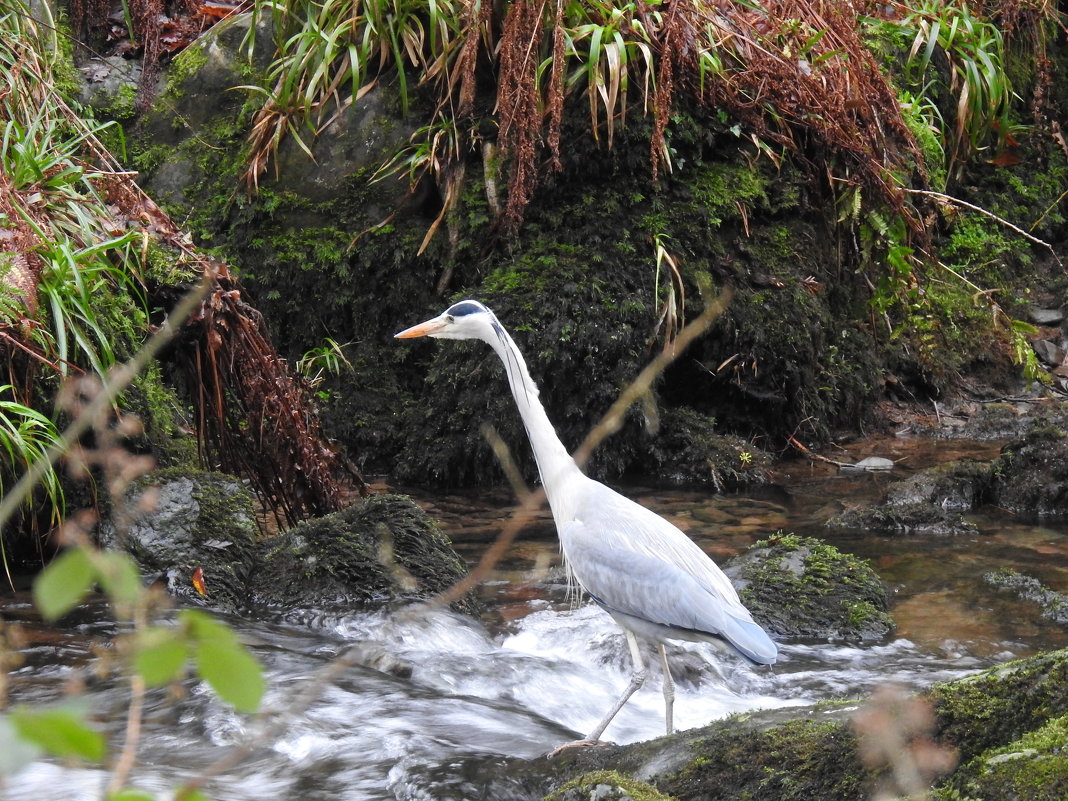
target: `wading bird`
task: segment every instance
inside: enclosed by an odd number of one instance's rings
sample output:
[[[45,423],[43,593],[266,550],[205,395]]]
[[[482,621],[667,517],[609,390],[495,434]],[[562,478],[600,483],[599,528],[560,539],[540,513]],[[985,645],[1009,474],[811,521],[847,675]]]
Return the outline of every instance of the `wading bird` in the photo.
[[[740,601],[735,588],[714,562],[676,526],[644,507],[585,475],[560,441],[539,400],[539,394],[520,351],[493,313],[480,302],[464,299],[432,319],[396,334],[396,338],[480,339],[491,346],[503,362],[510,387],[528,435],[557,530],[565,565],[579,585],[624,629],[633,661],[633,675],[622,695],[588,737],[557,748],[597,744],[608,724],[649,675],[636,638],[641,637],[657,642],[662,663],[667,733],[672,733],[674,688],[664,645],[666,639],[726,643],[753,663],[773,664],[778,649]]]

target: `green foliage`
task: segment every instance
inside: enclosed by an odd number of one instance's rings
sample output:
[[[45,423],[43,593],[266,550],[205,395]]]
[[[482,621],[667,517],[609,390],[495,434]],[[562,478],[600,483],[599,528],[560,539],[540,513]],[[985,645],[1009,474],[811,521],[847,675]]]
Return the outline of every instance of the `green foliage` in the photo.
[[[173,625],[149,622],[160,602],[151,589],[145,588],[131,556],[117,551],[101,551],[84,541],[66,550],[39,574],[33,588],[34,603],[46,621],[55,621],[77,606],[98,586],[108,599],[118,620],[133,624],[132,632],[119,636],[115,651],[122,655],[135,693],[144,693],[144,688],[164,686],[184,678],[190,665],[223,701],[246,713],[256,712],[266,688],[261,667],[228,626],[204,612],[188,608],[178,613]],[[58,758],[100,761],[106,751],[103,737],[86,724],[87,710],[69,706],[44,709],[15,708],[7,719],[0,717],[0,746],[22,749],[21,760],[0,761],[0,773],[13,772],[33,756],[33,749],[26,750],[26,743]]]
[[[238,640],[232,629],[202,611],[187,609],[179,613],[180,631],[187,641],[199,675],[208,683],[220,698],[244,713],[257,711],[265,689],[265,684],[259,664]],[[172,666],[173,653],[163,661],[164,666]],[[160,664],[157,658],[156,667]]]
[[[13,390],[12,385],[2,385],[0,389],[0,440],[8,465],[23,469],[45,458],[48,451],[58,442],[59,434],[53,422],[43,414],[9,397]],[[47,471],[42,480],[42,484],[56,519],[63,512],[64,494],[58,475],[53,471]],[[3,541],[0,537],[0,552],[3,547]],[[0,485],[0,497],[4,490]]]
[[[93,587],[97,576],[94,567],[85,551],[75,548],[63,552],[39,577],[34,586],[33,592],[35,605],[46,621],[55,621],[79,604]]]
[[[913,120],[918,113],[926,126],[939,130],[946,172],[952,172],[953,166],[975,153],[991,147],[1002,147],[1016,130],[1011,119],[1012,102],[1015,96],[1005,65],[1005,48],[1001,30],[993,20],[984,18],[975,4],[953,0],[916,0],[906,6],[902,17],[874,18],[867,20],[873,26],[891,26],[907,34],[912,41],[907,58],[907,78],[914,92],[905,96],[911,101]],[[951,127],[938,111],[931,93],[937,91],[937,80],[932,62],[937,50],[948,59],[951,71],[949,91],[956,101]],[[924,155],[934,155],[929,144]]]
[[[36,709],[16,706],[9,715],[15,729],[23,740],[32,743],[53,756],[65,759],[81,759],[98,762],[105,756],[106,746],[103,736],[85,723],[86,710],[67,707]]]

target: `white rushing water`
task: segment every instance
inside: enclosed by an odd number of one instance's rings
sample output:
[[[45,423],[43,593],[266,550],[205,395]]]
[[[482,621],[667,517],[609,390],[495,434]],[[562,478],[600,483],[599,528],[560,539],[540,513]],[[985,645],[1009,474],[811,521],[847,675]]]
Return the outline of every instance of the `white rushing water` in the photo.
[[[475,756],[533,758],[591,729],[626,685],[631,670],[624,638],[609,616],[594,606],[556,609],[541,600],[500,634],[491,634],[477,620],[446,611],[415,608],[316,619],[316,627],[233,622],[266,667],[269,686],[263,719],[245,720],[215,700],[202,685],[192,684],[187,698],[171,702],[162,691],[152,695],[146,717],[145,738],[131,784],[163,797],[267,725],[277,725],[243,761],[206,786],[209,797],[239,801],[280,798],[365,800],[438,798],[422,777],[417,790],[410,777]],[[786,644],[775,668],[754,667],[707,644],[676,644],[670,651],[677,686],[676,726],[683,729],[702,725],[736,712],[809,703],[832,697],[855,697],[888,680],[916,688],[984,666],[977,658],[929,654],[905,639],[872,646]],[[5,797],[14,801],[48,798],[62,801],[100,798],[105,772],[38,761],[8,781]],[[623,744],[663,734],[663,700],[655,660],[653,674],[609,728],[605,737]],[[108,684],[87,691],[95,712],[107,720],[121,720],[124,689]],[[362,663],[344,668],[328,683],[319,678],[333,658],[352,649]],[[307,708],[292,708],[309,690],[317,690]],[[50,692],[35,684],[42,701]]]

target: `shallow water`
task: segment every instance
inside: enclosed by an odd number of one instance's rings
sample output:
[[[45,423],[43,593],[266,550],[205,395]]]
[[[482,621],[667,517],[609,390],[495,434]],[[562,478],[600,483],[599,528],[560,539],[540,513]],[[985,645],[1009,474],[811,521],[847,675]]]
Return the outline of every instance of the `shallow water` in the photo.
[[[625,640],[606,613],[571,600],[559,575],[552,524],[545,512],[518,540],[483,591],[487,612],[479,619],[409,608],[364,613],[312,610],[275,621],[230,621],[264,664],[269,683],[266,719],[273,725],[241,763],[207,784],[208,796],[230,799],[458,799],[446,777],[465,759],[532,758],[592,728],[625,684],[630,671]],[[797,463],[776,476],[778,488],[750,496],[712,496],[699,491],[655,491],[632,486],[626,491],[669,517],[720,561],[779,530],[822,536],[844,550],[872,559],[891,591],[898,632],[886,641],[863,644],[787,641],[774,668],[755,668],[709,645],[681,643],[672,647],[672,667],[677,679],[676,725],[686,729],[743,710],[807,704],[823,699],[860,696],[888,680],[916,689],[1029,653],[1068,645],[1065,629],[1040,619],[1036,607],[1000,595],[981,582],[982,572],[1006,565],[1036,576],[1056,590],[1068,591],[1068,527],[1024,525],[992,509],[973,517],[980,534],[954,537],[890,537],[825,529],[821,522],[845,505],[876,497],[891,475],[840,475],[828,467]],[[127,694],[122,685],[92,678],[93,643],[114,631],[101,606],[85,606],[58,628],[37,625],[25,596],[0,606],[5,618],[23,621],[30,636],[25,665],[10,675],[12,701],[39,705],[59,699],[71,685],[82,685],[95,720],[118,741]],[[146,713],[145,737],[132,784],[162,796],[268,725],[233,714],[198,684],[190,683],[184,698],[153,692]],[[505,498],[493,495],[421,498],[444,522],[465,557],[476,559],[510,510]],[[105,771],[39,761],[9,780],[0,797],[12,799],[85,799],[101,797]],[[605,736],[622,743],[662,734],[662,698],[655,675],[621,712]],[[872,445],[876,455],[908,459],[894,474],[963,455],[987,456],[989,445],[921,448],[889,441]],[[340,653],[354,660],[329,682],[321,677]],[[306,709],[292,706],[308,693]]]

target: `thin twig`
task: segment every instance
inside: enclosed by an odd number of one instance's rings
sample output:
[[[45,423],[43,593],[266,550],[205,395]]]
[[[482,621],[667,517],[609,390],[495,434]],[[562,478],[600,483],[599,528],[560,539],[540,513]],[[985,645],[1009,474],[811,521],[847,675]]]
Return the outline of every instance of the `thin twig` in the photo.
[[[123,788],[130,773],[135,765],[142,727],[142,716],[146,691],[146,683],[142,674],[135,670],[130,675],[131,698],[127,711],[127,717],[123,749],[117,762],[108,785],[107,796],[111,797]]]
[[[931,197],[981,213],[1010,229],[1032,242],[1048,249],[1058,265],[1063,268],[1063,264],[1051,244],[1034,236],[1016,225],[993,213],[988,210],[964,200],[939,192],[928,190],[905,188],[905,192]]]

